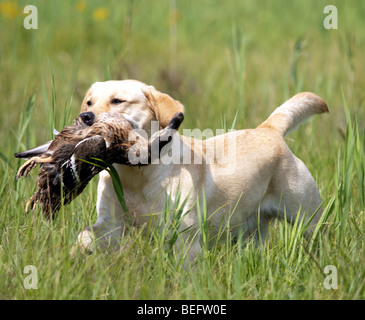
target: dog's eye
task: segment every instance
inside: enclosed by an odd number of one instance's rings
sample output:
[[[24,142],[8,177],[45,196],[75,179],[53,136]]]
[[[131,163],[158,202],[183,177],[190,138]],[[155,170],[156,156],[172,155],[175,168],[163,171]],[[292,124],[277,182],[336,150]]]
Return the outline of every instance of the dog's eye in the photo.
[[[111,100],[111,103],[114,104],[120,104],[124,102],[126,102],[126,100],[122,100],[115,98]]]
[[[92,103],[89,99],[89,101],[87,101],[87,105],[90,106],[92,105]]]

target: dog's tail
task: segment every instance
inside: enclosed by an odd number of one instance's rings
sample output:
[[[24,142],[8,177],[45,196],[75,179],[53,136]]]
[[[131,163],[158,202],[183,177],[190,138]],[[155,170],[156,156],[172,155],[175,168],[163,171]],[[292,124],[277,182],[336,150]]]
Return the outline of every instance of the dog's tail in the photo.
[[[313,93],[309,92],[303,92],[294,96],[279,107],[275,110],[265,122],[258,126],[258,128],[268,128],[273,129],[280,133],[283,137],[284,136],[302,122],[309,118],[310,116],[327,112],[329,112],[327,105],[320,97]]]

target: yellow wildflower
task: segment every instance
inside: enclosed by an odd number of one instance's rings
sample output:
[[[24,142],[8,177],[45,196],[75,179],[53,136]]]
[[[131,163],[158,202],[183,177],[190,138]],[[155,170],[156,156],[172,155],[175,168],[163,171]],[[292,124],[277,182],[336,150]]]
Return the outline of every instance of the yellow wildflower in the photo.
[[[101,21],[107,18],[108,15],[108,11],[104,8],[101,7],[96,9],[93,12],[93,17],[95,21]]]
[[[18,16],[20,12],[19,10],[16,2],[6,1],[2,3],[0,3],[0,13],[5,17],[10,19],[14,19]]]

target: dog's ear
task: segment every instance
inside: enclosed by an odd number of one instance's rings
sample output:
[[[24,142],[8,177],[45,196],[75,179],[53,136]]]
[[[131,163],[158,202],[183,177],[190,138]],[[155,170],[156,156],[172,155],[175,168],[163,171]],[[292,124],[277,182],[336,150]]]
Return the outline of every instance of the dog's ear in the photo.
[[[156,116],[156,118],[159,122],[161,127],[164,128],[168,125],[173,118],[176,113],[184,113],[184,107],[179,101],[175,100],[168,95],[160,92],[152,86],[149,86],[145,88],[144,87],[143,91],[152,108],[152,109]]]

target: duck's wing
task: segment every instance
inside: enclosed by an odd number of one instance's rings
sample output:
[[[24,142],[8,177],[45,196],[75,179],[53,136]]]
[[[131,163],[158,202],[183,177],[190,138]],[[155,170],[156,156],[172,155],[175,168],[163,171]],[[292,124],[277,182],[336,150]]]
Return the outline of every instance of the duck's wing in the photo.
[[[105,140],[100,136],[94,136],[82,140],[73,148],[72,152],[63,152],[61,147],[57,155],[52,163],[42,163],[37,178],[37,191],[29,201],[26,207],[26,211],[35,208],[35,204],[40,203],[44,214],[48,218],[53,218],[60,208],[62,204],[67,205],[83,191],[91,179],[103,169],[93,164],[99,164],[99,162],[93,158],[105,159],[106,145]]]
[[[51,141],[46,142],[46,143],[31,149],[23,152],[15,153],[14,155],[16,158],[29,159],[33,157],[36,157],[41,155],[47,151],[52,142],[53,141]]]
[[[69,191],[77,191],[77,195],[81,193],[91,179],[101,171],[104,170],[99,166],[100,162],[96,159],[106,160],[107,149],[105,139],[99,135],[95,136],[89,137],[81,141],[77,144],[71,157],[63,163],[61,169],[63,172],[63,182],[64,188]]]

